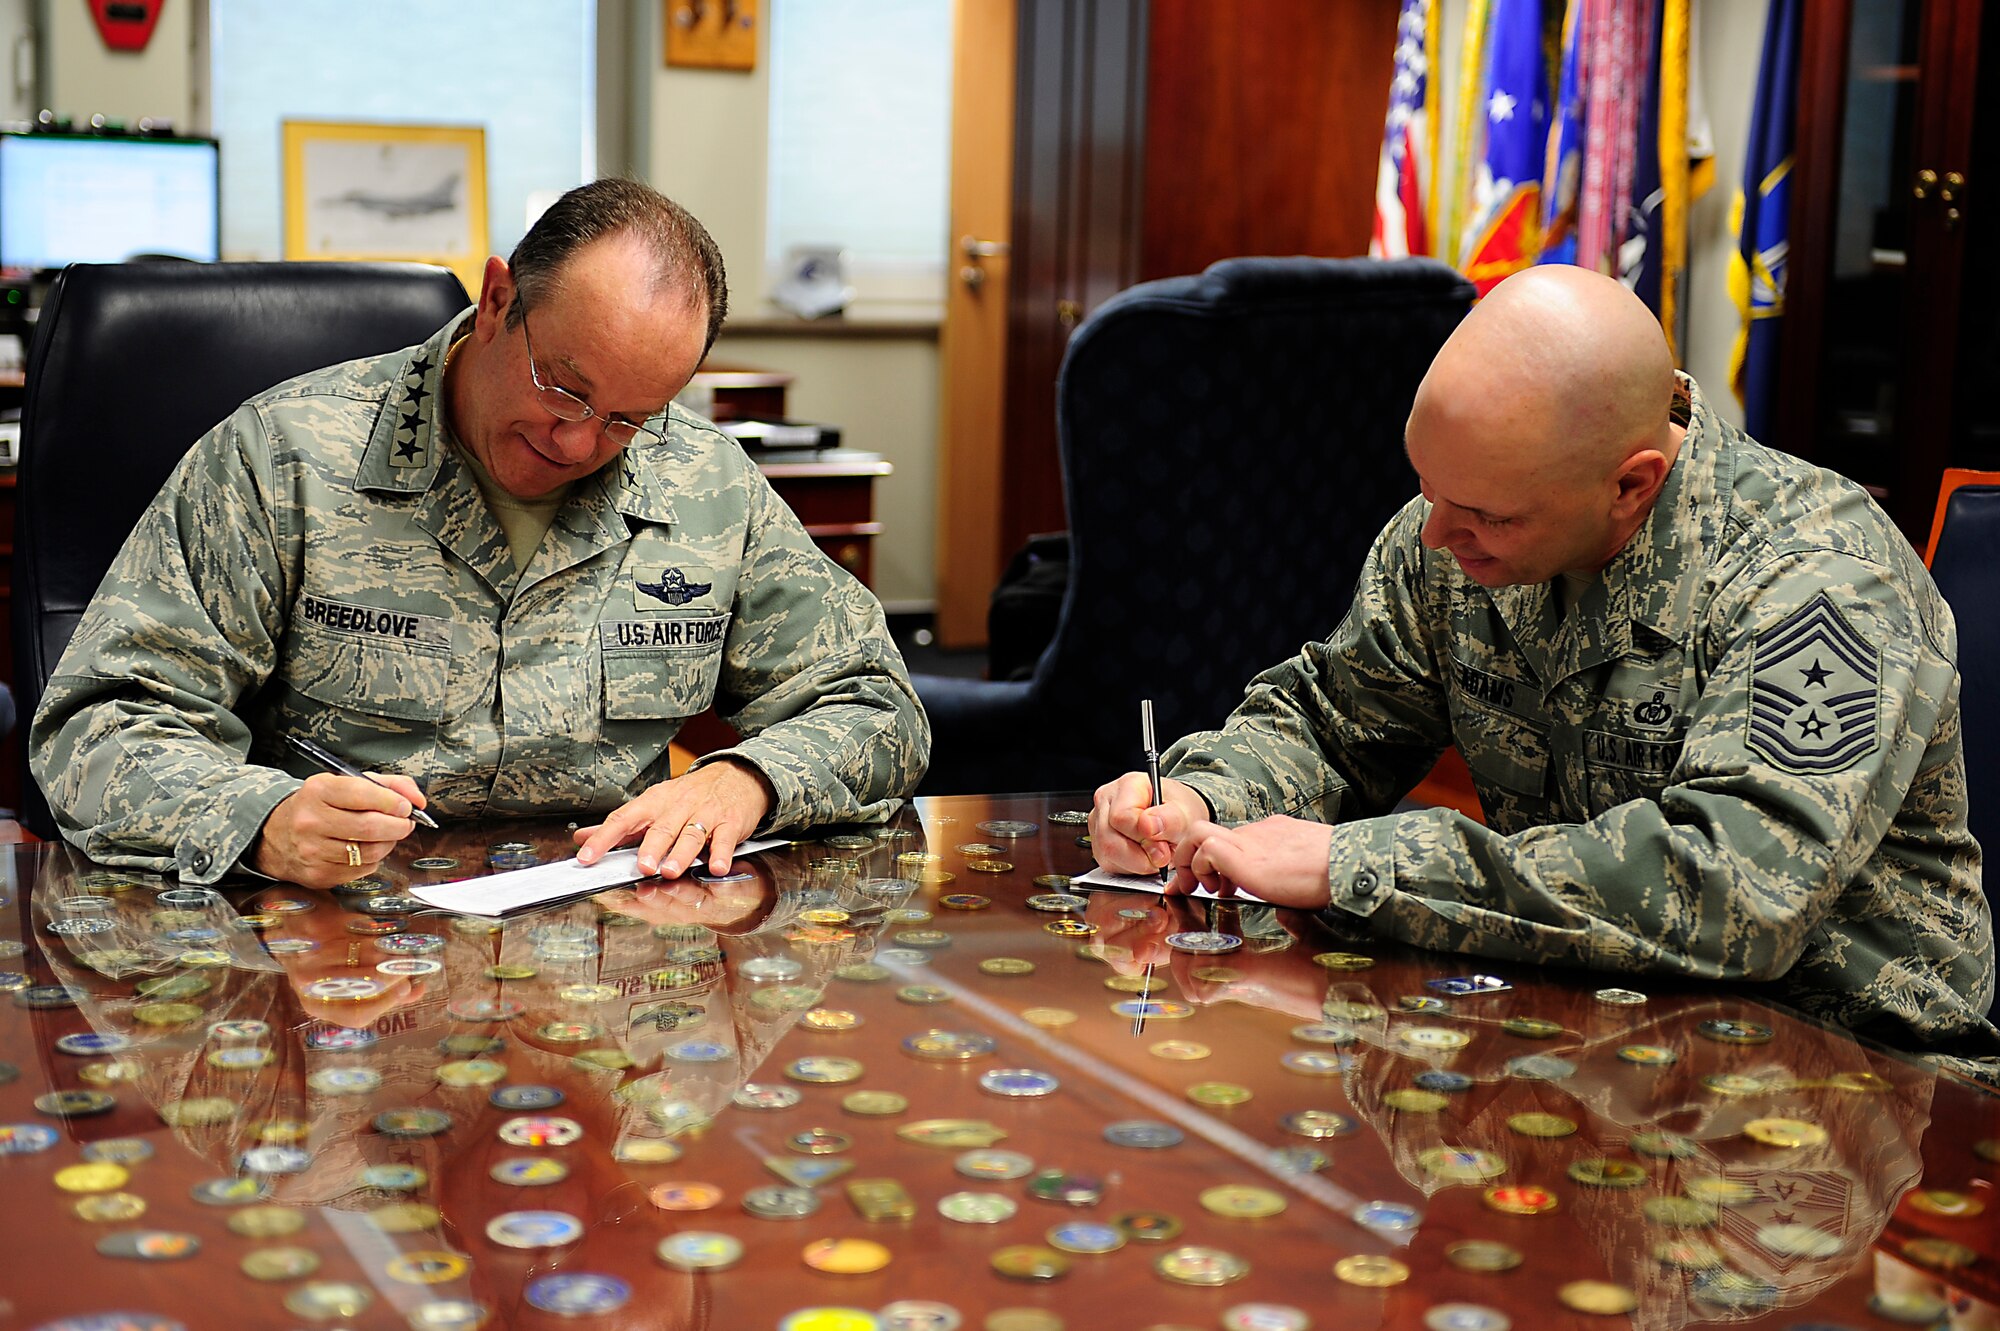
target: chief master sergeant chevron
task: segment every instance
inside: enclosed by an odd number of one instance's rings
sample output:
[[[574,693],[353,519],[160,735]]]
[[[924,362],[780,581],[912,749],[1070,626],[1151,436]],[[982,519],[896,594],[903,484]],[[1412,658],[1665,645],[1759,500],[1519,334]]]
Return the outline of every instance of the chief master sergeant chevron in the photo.
[[[508,260],[488,259],[478,304],[417,347],[308,374],[253,398],[194,445],[125,544],[61,659],[29,736],[33,767],[67,838],[95,859],[170,871],[204,884],[239,866],[308,886],[362,877],[411,831],[413,804],[441,818],[567,813],[594,822],[577,835],[586,861],[639,836],[641,865],[673,876],[698,860],[725,871],[737,844],[758,829],[884,817],[925,768],[929,731],[874,597],[822,555],[733,440],[669,402],[699,366],[727,311],[722,258],[701,224],[663,196],[631,181],[605,180],[569,192],[537,221]],[[683,721],[714,702],[745,739],[669,781],[668,744]],[[310,737],[389,784],[316,772],[288,752],[287,735]]]
[[[1774,998],[1895,1044],[1991,1055],[1994,946],[1977,845],[1967,829],[1954,620],[1914,551],[1859,486],[1754,443],[1714,415],[1691,380],[1676,376],[1657,322],[1618,282],[1575,268],[1544,267],[1509,278],[1475,308],[1441,351],[1418,391],[1405,439],[1422,491],[1377,538],[1348,613],[1327,639],[1257,677],[1221,731],[1186,737],[1167,754],[1162,808],[1151,808],[1147,778],[1132,773],[1099,789],[1090,824],[1098,859],[1128,873],[1172,863],[1176,888],[1239,886],[1280,904],[1310,906],[1417,945],[1537,963],[1766,983]],[[1390,812],[1447,744],[1466,756],[1489,826],[1445,809]]]

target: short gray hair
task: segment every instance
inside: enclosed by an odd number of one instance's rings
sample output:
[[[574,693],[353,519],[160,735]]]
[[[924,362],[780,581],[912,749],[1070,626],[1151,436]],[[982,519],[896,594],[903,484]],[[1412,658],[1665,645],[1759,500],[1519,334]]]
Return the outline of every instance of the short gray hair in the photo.
[[[720,250],[706,229],[685,209],[655,189],[632,179],[611,177],[569,190],[543,213],[517,245],[508,260],[517,294],[505,317],[509,331],[518,325],[530,309],[540,305],[557,287],[564,265],[589,243],[626,232],[640,238],[657,262],[661,285],[677,285],[705,301],[708,312],[704,358],[726,319],[728,302],[726,276]]]

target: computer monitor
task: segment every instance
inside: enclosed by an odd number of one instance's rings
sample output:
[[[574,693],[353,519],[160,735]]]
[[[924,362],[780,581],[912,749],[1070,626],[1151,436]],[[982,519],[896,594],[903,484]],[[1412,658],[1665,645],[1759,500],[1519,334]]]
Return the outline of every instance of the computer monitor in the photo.
[[[173,255],[205,262],[219,258],[219,154],[217,141],[207,138],[37,133],[0,133],[0,266],[48,271],[75,262],[120,262],[137,255]]]

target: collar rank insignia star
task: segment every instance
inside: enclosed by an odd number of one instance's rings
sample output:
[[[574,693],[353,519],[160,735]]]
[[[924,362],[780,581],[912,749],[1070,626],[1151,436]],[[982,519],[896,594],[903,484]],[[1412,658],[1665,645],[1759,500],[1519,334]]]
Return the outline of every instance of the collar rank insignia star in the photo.
[[[1780,769],[1801,774],[1827,774],[1843,771],[1878,746],[1879,651],[1852,628],[1823,593],[1776,625],[1758,634],[1754,646],[1747,743],[1751,750]]]
[[[639,591],[670,606],[681,606],[709,592],[713,584],[687,583],[683,571],[675,567],[663,570],[662,580],[657,583],[650,583],[635,577],[636,586]]]

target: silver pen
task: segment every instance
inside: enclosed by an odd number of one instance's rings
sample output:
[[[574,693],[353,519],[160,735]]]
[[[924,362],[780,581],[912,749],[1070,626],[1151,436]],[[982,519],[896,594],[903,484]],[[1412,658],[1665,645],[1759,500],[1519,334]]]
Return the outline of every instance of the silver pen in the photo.
[[[387,789],[386,785],[313,741],[287,733],[285,740],[302,755],[326,769],[339,774],[360,778]],[[438,831],[439,825],[426,811],[413,805],[410,817],[420,825]]]
[[[1156,741],[1152,700],[1144,699],[1140,703],[1142,726],[1142,744],[1151,786],[1152,804],[1157,807],[1163,803],[1162,786]],[[1159,882],[1164,886],[1171,880],[1171,868],[1164,866],[1158,872]]]

